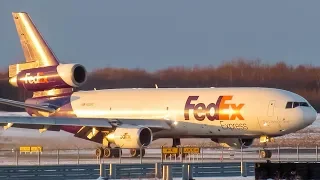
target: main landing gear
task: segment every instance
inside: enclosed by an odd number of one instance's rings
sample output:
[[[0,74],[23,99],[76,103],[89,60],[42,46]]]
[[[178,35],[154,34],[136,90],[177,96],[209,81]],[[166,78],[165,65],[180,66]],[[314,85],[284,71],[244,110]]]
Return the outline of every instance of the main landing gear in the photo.
[[[145,149],[130,149],[130,153],[131,157],[136,157],[140,156],[144,157],[145,153]]]
[[[106,147],[107,148],[100,147],[96,149],[96,157],[101,158],[112,158],[110,157],[119,158],[121,154],[122,156],[122,150],[119,148],[118,147],[114,148]]]
[[[95,154],[97,158],[119,158],[122,154],[122,150],[118,147],[112,148],[108,147],[102,148],[104,147],[99,147],[98,149],[97,147]],[[137,157],[141,156],[144,157],[145,153],[145,149],[130,149],[130,153],[131,157]]]
[[[268,146],[267,145],[267,142],[274,142],[274,138],[271,138],[267,136],[261,136],[260,139],[260,143],[263,143],[263,149],[261,150],[260,150],[259,154],[260,158],[270,158],[272,157],[272,153],[271,150],[264,149]]]

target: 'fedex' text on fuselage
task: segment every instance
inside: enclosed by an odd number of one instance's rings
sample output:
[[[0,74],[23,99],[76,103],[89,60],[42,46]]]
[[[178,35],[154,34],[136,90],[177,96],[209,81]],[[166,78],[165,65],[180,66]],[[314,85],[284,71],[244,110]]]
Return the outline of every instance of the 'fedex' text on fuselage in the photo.
[[[194,103],[193,105],[192,101],[194,101],[198,100],[199,96],[189,96],[185,103],[184,114],[185,120],[189,120],[190,118],[190,110],[193,110],[193,114],[195,119],[201,121],[202,121],[206,118],[212,121],[215,120],[236,120],[237,117],[240,120],[244,120],[243,116],[241,114],[240,110],[243,108],[244,104],[239,104],[227,103],[226,101],[232,100],[232,96],[221,96],[217,99],[216,103],[211,103],[206,106],[204,103]]]

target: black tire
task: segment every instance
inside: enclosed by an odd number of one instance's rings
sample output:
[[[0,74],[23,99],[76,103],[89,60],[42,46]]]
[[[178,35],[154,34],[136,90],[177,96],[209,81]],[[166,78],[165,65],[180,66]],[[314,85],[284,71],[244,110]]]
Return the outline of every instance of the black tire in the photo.
[[[98,149],[97,147],[95,154],[97,158],[103,158],[104,154],[104,152],[103,148],[99,147]]]
[[[112,156],[112,152],[110,148],[105,148],[104,151],[104,157],[107,158],[111,158]]]
[[[261,150],[260,153],[260,158],[267,158],[267,154],[266,150]]]
[[[273,153],[269,150],[266,150],[267,154],[267,158],[271,158],[272,154]]]
[[[121,157],[119,156],[122,155],[122,150],[118,147],[111,149],[111,154],[112,152],[113,157],[117,158]]]
[[[140,149],[130,149],[130,153],[131,157],[138,157],[140,154]]]
[[[260,157],[265,159],[266,158],[271,158],[272,154],[273,153],[269,150],[261,150],[260,153]]]

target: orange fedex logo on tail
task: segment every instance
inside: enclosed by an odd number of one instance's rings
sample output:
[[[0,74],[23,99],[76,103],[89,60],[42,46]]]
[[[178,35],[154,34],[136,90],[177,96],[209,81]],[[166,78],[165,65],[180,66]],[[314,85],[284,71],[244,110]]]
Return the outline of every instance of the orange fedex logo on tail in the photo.
[[[234,120],[238,119],[240,120],[244,120],[244,119],[240,111],[243,108],[244,104],[242,103],[237,105],[237,104],[225,102],[232,100],[232,96],[221,96],[217,99],[216,103],[211,103],[207,105],[203,103],[193,103],[193,101],[197,101],[199,97],[200,96],[189,96],[187,100],[186,101],[184,111],[184,116],[185,120],[189,120],[190,118],[190,110],[193,110],[193,115],[195,119],[199,121],[203,121],[206,118],[212,121],[217,120]]]

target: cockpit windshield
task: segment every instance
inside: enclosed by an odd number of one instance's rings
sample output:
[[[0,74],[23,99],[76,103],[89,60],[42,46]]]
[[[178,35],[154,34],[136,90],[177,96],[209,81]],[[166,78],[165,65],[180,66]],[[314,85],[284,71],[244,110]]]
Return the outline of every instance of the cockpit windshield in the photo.
[[[299,106],[310,107],[310,105],[306,102],[287,102],[286,107],[286,109],[293,108],[295,108]]]

